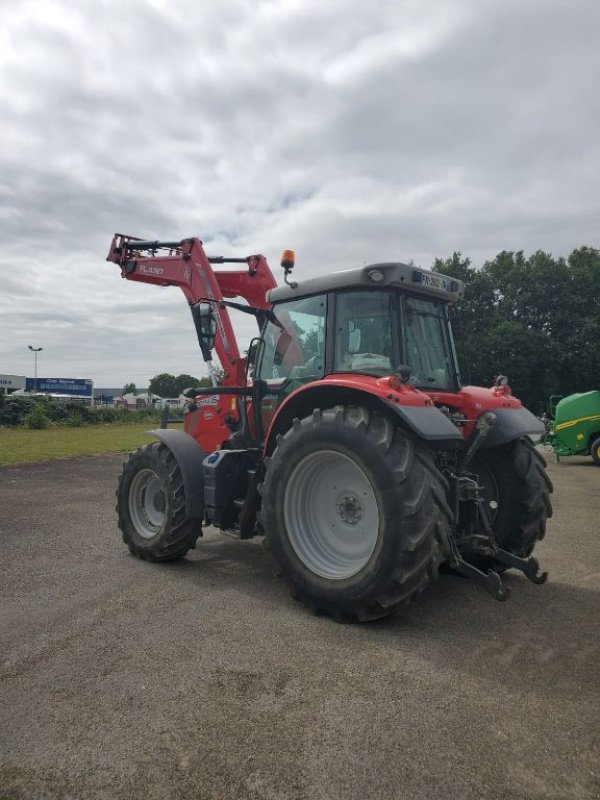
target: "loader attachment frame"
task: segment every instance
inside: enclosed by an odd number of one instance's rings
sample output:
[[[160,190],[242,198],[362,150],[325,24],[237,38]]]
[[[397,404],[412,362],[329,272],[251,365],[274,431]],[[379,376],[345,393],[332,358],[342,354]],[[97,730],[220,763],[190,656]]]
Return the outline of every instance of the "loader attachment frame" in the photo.
[[[255,310],[269,311],[270,305],[266,300],[266,292],[276,286],[276,281],[264,256],[259,254],[241,257],[207,256],[199,238],[189,238],[176,241],[145,240],[117,233],[113,237],[107,260],[119,264],[123,279],[163,286],[179,286],[190,306],[199,338],[197,315],[192,312],[199,302],[212,303],[217,332],[215,350],[224,372],[222,384],[226,386],[243,385],[246,371],[246,359],[240,352],[228,310],[227,298],[241,297]],[[244,270],[214,270],[212,264],[245,264]],[[215,372],[210,352],[202,352],[214,383]]]

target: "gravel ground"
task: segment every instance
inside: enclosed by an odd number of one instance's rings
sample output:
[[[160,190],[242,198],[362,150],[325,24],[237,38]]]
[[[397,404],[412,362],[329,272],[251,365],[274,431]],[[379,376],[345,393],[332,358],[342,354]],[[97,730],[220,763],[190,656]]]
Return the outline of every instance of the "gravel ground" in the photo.
[[[518,575],[509,577],[512,600],[498,604],[469,581],[447,574],[415,604],[393,618],[375,624],[344,626],[311,614],[289,597],[285,584],[273,576],[268,554],[257,541],[236,542],[211,532],[184,562],[154,566],[131,558],[117,535],[113,492],[123,456],[107,455],[0,468],[0,800],[226,798],[278,799],[483,798],[568,800],[600,797],[599,723],[600,605],[599,505],[600,471],[582,458],[549,465],[555,487],[555,515],[537,553],[550,573],[550,583],[539,588]]]

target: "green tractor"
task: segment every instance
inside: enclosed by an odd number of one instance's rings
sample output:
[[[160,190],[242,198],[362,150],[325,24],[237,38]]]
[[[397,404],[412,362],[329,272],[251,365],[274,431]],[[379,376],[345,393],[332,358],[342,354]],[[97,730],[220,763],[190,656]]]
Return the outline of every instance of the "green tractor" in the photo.
[[[554,410],[554,420],[550,423],[548,432],[543,438],[544,444],[553,450],[558,461],[562,456],[591,455],[595,465],[600,467],[600,391],[596,390],[571,395],[560,399],[556,404]]]

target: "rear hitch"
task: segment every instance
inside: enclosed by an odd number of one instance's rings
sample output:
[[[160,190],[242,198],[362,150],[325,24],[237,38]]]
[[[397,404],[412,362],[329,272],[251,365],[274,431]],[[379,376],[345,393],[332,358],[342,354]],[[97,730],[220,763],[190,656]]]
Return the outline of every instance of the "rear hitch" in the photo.
[[[532,557],[526,559],[514,555],[498,547],[493,553],[493,557],[498,561],[508,566],[519,570],[533,583],[539,585],[545,584],[549,576],[547,571],[541,572],[538,560]]]
[[[535,557],[523,558],[515,555],[499,547],[494,536],[487,509],[483,501],[483,498],[479,497],[478,501],[479,515],[489,542],[488,550],[489,554],[496,560],[507,566],[514,568],[520,571],[533,583],[539,585],[546,583],[548,576],[548,572],[541,572],[538,561]]]
[[[505,601],[509,599],[510,595],[510,588],[504,585],[499,574],[493,570],[483,571],[466,561],[456,551],[449,562],[451,567],[461,574],[473,580],[477,583],[487,592],[498,601]]]
[[[469,551],[479,556],[491,558],[504,565],[519,570],[534,584],[541,585],[547,581],[548,573],[540,571],[539,562],[534,558],[521,558],[499,547],[496,541],[486,506],[477,482],[465,474],[468,466],[496,423],[496,416],[490,411],[480,417],[477,423],[473,439],[457,468],[452,480],[455,529],[449,535],[449,566],[461,574],[472,579],[494,598],[500,601],[506,601],[510,596],[510,588],[504,585],[500,576],[495,570],[490,569],[485,572],[464,559],[459,543],[467,544]],[[465,538],[458,533],[458,542],[456,535],[459,529],[460,509],[461,503],[466,503],[474,507],[475,515],[480,521],[482,530],[475,532],[472,527],[473,519],[469,525],[470,535]]]
[[[520,571],[534,584],[541,585],[547,581],[548,573],[540,571],[539,563],[535,557],[523,558],[515,555],[499,547],[496,541],[485,504],[476,482],[466,477],[456,477],[456,491],[461,500],[475,502],[483,531],[468,538],[470,551],[480,556],[491,558],[502,564]],[[464,559],[453,531],[449,536],[450,555],[449,566],[458,572],[474,580],[493,597],[502,602],[510,597],[510,589],[504,585],[499,574],[490,568],[486,573]]]

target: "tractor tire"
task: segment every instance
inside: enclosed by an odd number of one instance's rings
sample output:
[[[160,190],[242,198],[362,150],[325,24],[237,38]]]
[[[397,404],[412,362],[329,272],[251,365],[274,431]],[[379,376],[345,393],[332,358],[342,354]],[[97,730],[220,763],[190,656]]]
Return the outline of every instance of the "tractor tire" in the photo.
[[[592,444],[590,450],[593,462],[596,466],[600,467],[600,436]]]
[[[550,499],[553,487],[546,471],[546,461],[527,436],[499,447],[478,452],[468,468],[469,472],[476,474],[483,489],[484,499],[496,541],[501,548],[517,556],[526,558],[531,554],[537,541],[544,538],[547,520],[553,514]],[[492,559],[480,559],[477,564],[482,567],[491,567],[500,572],[507,568]]]
[[[424,444],[395,426],[389,418],[360,407],[340,407],[316,411],[302,420],[294,419],[291,429],[277,437],[277,445],[266,465],[265,477],[260,489],[262,497],[261,522],[275,561],[292,588],[292,594],[316,613],[327,613],[340,622],[375,620],[393,613],[401,603],[413,599],[437,576],[439,564],[448,555],[448,533],[452,514],[446,500],[447,484],[437,467],[431,452]]]
[[[123,539],[132,554],[142,559],[153,562],[170,561],[182,557],[195,546],[197,538],[201,535],[201,520],[186,517],[184,487],[180,469],[174,456],[165,444],[157,442],[145,446],[130,454],[128,461],[124,464],[117,491],[117,505],[118,523]]]

